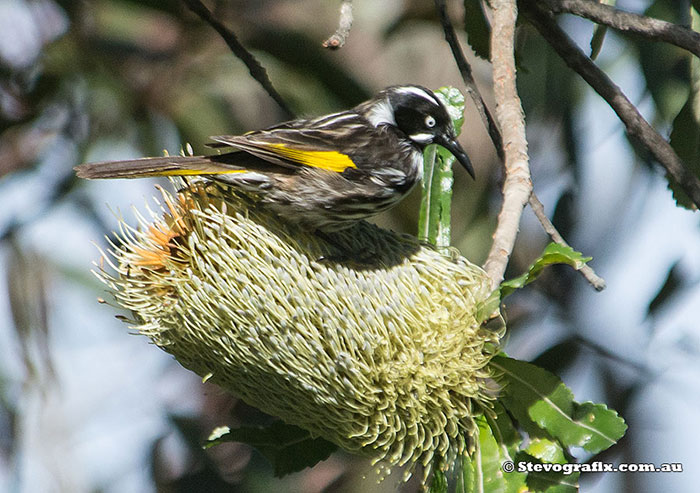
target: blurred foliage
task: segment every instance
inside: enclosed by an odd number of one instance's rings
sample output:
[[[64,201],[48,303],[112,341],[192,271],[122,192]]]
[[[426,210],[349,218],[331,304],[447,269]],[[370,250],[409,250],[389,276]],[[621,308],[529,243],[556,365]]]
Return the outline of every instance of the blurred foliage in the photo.
[[[71,167],[83,161],[158,155],[165,149],[176,153],[185,141],[200,150],[209,135],[244,132],[280,121],[280,111],[216,34],[176,0],[15,0],[0,4],[6,22],[0,26],[0,129],[0,253],[6,281],[8,320],[13,337],[1,350],[21,355],[21,371],[0,364],[0,460],[12,465],[22,453],[21,395],[32,388],[54,388],[51,346],[65,328],[51,325],[55,280],[68,278],[93,293],[95,284],[45,253],[62,238],[41,238],[49,247],[39,250],[27,232],[57,209],[70,204],[100,233],[111,234],[104,220],[102,198],[88,194],[90,185],[75,180]],[[385,85],[404,82],[461,87],[431,2],[356,2],[356,22],[344,49],[328,52],[320,46],[337,24],[336,2],[215,0],[207,3],[221,21],[232,28],[268,70],[273,83],[298,114],[319,114],[352,106]],[[392,479],[376,486],[366,463],[336,454],[312,470],[277,481],[271,466],[243,445],[227,444],[205,451],[200,448],[210,430],[224,420],[232,429],[271,424],[268,418],[230,398],[202,390],[203,412],[171,420],[184,445],[185,464],[174,465],[164,434],[152,444],[152,488],[161,491],[293,491],[315,484],[315,491],[395,491]],[[548,188],[556,226],[569,238],[592,242],[580,237],[583,205],[592,197],[582,196],[582,105],[590,91],[526,24],[519,27],[518,86],[527,118],[536,188]],[[591,369],[609,403],[623,414],[651,381],[643,363],[630,362],[600,341],[594,344],[575,334],[583,316],[572,303],[588,287],[566,270],[548,274],[508,298],[509,331],[540,341],[535,364],[563,376],[582,360],[595,362]],[[561,25],[593,42],[601,68],[612,72],[623,60],[636,71],[650,100],[649,116],[695,173],[699,175],[698,61],[678,48],[608,31],[602,43],[603,30],[567,20]],[[467,123],[461,137],[478,171],[476,184],[460,171],[455,172],[452,239],[470,259],[482,260],[488,248],[499,201],[500,169],[478,119],[467,103]],[[450,5],[456,25],[464,18],[464,35],[479,84],[490,102],[488,66],[477,57],[488,57],[488,23],[483,1],[466,0]],[[645,305],[650,325],[699,283],[684,273],[684,263],[675,256]],[[538,409],[527,419],[547,426],[526,451],[507,411],[499,409],[495,421],[479,424],[506,437],[509,453],[540,457],[550,450],[549,409]],[[643,2],[646,14],[697,28],[697,10],[689,11],[687,2],[659,0]],[[542,233],[522,227],[528,240],[519,243],[508,271],[511,277],[526,271],[548,242]],[[419,199],[417,194],[378,221],[384,226],[415,233]],[[492,466],[501,450],[494,450],[494,437],[484,432],[481,450]],[[632,143],[642,173],[654,175],[648,155]],[[555,320],[555,338],[527,328],[544,322]],[[613,259],[617,245],[602,245],[599,260]],[[624,441],[607,453],[633,454],[632,443]],[[555,392],[561,383],[548,373],[541,378]],[[472,469],[466,464],[459,485],[470,484]],[[594,219],[618,228],[611,220],[619,211],[610,209],[609,216]],[[603,409],[574,407],[575,412],[607,413]],[[415,63],[428,60],[437,64],[417,71]],[[416,490],[416,482],[400,486],[405,491]],[[682,204],[687,203],[674,187],[675,198]],[[619,423],[612,418],[609,425],[619,431]],[[536,372],[529,366],[517,371]]]

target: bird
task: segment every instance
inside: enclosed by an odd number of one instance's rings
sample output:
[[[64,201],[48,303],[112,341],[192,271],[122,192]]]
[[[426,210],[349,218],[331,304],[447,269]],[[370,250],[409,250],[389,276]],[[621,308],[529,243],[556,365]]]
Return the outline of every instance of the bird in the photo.
[[[361,220],[369,218],[396,205],[422,179],[423,151],[427,145],[436,144],[448,150],[474,179],[474,171],[468,156],[457,140],[454,126],[446,108],[433,91],[418,85],[398,85],[385,88],[372,98],[348,110],[313,118],[296,119],[239,135],[213,136],[207,146],[219,152],[209,155],[166,156],[82,164],[74,168],[79,177],[89,179],[167,176],[201,176],[253,195],[258,202],[284,220],[297,224],[306,230],[329,232],[342,230]]]

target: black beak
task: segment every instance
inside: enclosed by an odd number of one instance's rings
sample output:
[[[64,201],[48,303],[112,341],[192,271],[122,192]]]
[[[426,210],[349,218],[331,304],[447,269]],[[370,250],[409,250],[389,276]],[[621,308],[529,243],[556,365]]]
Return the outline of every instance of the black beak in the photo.
[[[475,178],[474,170],[468,156],[457,141],[453,138],[442,135],[434,137],[434,142],[448,150],[461,164],[471,176],[473,178]]]

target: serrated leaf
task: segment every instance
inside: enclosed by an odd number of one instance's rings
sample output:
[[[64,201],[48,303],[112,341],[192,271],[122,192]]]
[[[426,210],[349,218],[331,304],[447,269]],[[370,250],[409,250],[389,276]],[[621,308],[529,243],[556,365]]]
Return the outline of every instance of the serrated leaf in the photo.
[[[688,169],[695,176],[700,177],[700,60],[688,54],[687,59],[690,66],[690,89],[688,98],[673,122],[670,137],[670,144]],[[695,205],[672,176],[667,174],[669,186],[678,205],[688,209],[696,209]],[[694,9],[692,13],[692,27],[696,30],[700,28],[700,14]]]
[[[540,257],[531,265],[527,272],[516,278],[505,281],[500,285],[501,298],[505,298],[515,290],[523,287],[536,279],[545,267],[555,264],[567,264],[577,270],[590,261],[593,257],[585,257],[579,252],[574,250],[570,247],[561,245],[554,243],[549,243]]]
[[[592,453],[597,453],[615,444],[624,434],[627,427],[623,419],[614,411],[608,409],[605,405],[589,403],[579,404],[574,401],[572,392],[558,377],[529,363],[498,355],[491,362],[492,367],[499,373],[503,390],[500,399],[504,406],[515,415],[527,415],[531,420],[566,447],[581,447]]]
[[[486,60],[490,60],[490,46],[491,28],[488,20],[486,17],[480,0],[464,0],[464,23],[468,43],[476,55]]]
[[[279,477],[311,467],[317,463],[328,458],[332,452],[336,450],[337,446],[321,438],[313,438],[307,430],[277,421],[266,427],[244,427],[232,429],[217,428],[204,446],[208,448],[224,442],[241,442],[253,446],[259,451],[273,464],[275,476]]]

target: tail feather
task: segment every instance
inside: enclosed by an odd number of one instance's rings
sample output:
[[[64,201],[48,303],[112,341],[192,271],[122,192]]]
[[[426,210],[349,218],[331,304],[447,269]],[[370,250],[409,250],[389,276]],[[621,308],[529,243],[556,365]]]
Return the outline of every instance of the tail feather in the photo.
[[[74,167],[78,177],[89,179],[118,178],[135,178],[159,176],[198,175],[231,173],[240,172],[240,167],[213,162],[208,156],[170,156],[166,157],[153,157],[130,160],[89,163]]]

